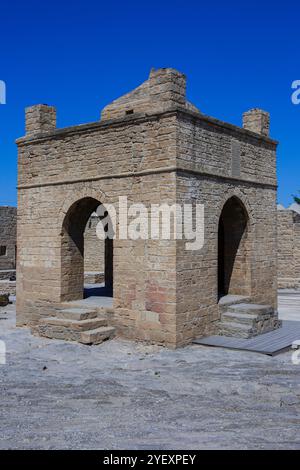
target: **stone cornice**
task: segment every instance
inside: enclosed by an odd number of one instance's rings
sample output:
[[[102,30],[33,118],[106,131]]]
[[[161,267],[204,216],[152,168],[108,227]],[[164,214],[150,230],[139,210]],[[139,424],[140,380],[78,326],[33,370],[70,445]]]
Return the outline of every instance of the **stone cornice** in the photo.
[[[19,185],[17,189],[27,189],[51,186],[56,186],[73,184],[98,181],[111,179],[130,178],[145,176],[154,174],[171,173],[176,173],[178,176],[191,175],[205,179],[215,179],[225,181],[230,181],[234,183],[242,184],[250,186],[263,187],[267,187],[273,189],[277,189],[277,184],[246,179],[212,173],[206,172],[199,170],[173,166],[168,167],[163,167],[154,169],[144,170],[137,172],[128,172],[97,176],[93,177],[61,180],[38,183]]]

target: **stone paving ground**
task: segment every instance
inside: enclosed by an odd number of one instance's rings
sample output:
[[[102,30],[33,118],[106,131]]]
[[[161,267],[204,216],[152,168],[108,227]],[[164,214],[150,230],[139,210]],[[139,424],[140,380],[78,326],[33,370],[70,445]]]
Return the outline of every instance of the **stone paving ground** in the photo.
[[[0,365],[0,449],[300,449],[300,367],[292,364],[290,351],[273,358],[258,354],[192,345],[175,351],[116,339],[93,347],[30,336],[29,329],[15,329],[15,307],[11,305],[0,309],[0,338],[7,344],[7,365]],[[290,311],[295,314],[298,308],[300,317],[300,295],[293,294],[294,301],[281,298],[280,308],[284,316]]]

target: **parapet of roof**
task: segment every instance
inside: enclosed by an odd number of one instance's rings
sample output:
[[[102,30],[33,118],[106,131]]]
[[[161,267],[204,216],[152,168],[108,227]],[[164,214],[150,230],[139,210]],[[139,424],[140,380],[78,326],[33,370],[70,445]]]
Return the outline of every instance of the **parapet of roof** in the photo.
[[[289,210],[293,210],[293,211],[298,213],[299,215],[300,213],[300,205],[295,202],[294,203],[290,205]]]
[[[43,104],[34,105],[26,109],[26,136],[17,140],[18,145],[26,144],[29,140],[49,137],[51,133],[57,137],[76,132],[84,132],[93,128],[110,125],[116,121],[122,121],[126,123],[150,116],[171,112],[184,111],[203,122],[213,124],[237,132],[263,140],[276,147],[278,143],[269,137],[270,125],[270,113],[259,108],[254,108],[243,113],[243,128],[229,124],[205,115],[186,98],[186,75],[172,68],[151,69],[149,78],[134,90],[113,101],[104,108],[101,114],[101,121],[58,129],[56,123],[56,108]]]
[[[17,207],[16,206],[6,205],[0,205],[0,210],[5,209],[10,209],[14,211],[17,211]]]
[[[293,203],[287,208],[285,208],[282,204],[278,204],[277,206],[277,210],[290,210],[295,212],[299,214],[300,214],[300,205],[295,202]]]

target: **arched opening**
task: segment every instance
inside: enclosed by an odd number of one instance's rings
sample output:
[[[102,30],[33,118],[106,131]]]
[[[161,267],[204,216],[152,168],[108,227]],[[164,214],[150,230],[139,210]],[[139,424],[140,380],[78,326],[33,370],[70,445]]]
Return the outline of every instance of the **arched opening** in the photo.
[[[250,278],[250,247],[248,229],[248,222],[249,220],[247,212],[241,201],[236,197],[232,197],[225,203],[219,220],[218,235],[218,297],[220,298],[228,294],[237,295],[250,295],[251,291]]]
[[[62,228],[61,259],[62,282],[61,289],[61,301],[68,301],[80,300],[87,296],[112,297],[113,293],[113,240],[108,238],[102,241],[97,238],[96,231],[96,224],[104,218],[97,217],[97,223],[93,220],[101,203],[94,198],[86,197],[73,204],[68,211],[65,217]],[[87,245],[87,239],[86,235],[87,229],[94,231],[87,247],[88,256],[92,259],[94,253],[94,261],[98,264],[98,268],[95,263],[95,269],[104,274],[101,285],[96,284],[94,288],[90,286],[84,289],[84,275],[87,264],[85,257],[85,245]],[[106,225],[105,232],[109,228]],[[89,224],[93,221],[93,225]]]

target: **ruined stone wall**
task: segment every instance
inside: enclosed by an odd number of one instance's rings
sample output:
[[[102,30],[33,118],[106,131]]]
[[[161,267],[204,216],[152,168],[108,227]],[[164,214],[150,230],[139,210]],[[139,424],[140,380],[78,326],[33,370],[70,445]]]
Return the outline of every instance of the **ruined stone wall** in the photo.
[[[16,238],[17,216],[17,211],[16,207],[0,207],[0,270],[8,270],[15,269],[16,249]]]
[[[16,295],[16,281],[2,280],[0,280],[0,294],[15,295]]]
[[[84,235],[84,268],[85,272],[104,272],[104,254],[105,252],[104,241],[97,237],[96,229],[97,225],[100,221],[100,218],[93,214],[90,218],[87,224]]]
[[[292,210],[277,210],[278,232],[278,288],[293,288],[300,289],[300,215]]]
[[[295,233],[295,279],[297,280],[296,284],[296,288],[299,289],[300,287],[300,217],[297,213],[295,225],[294,226],[295,230],[294,235]]]

